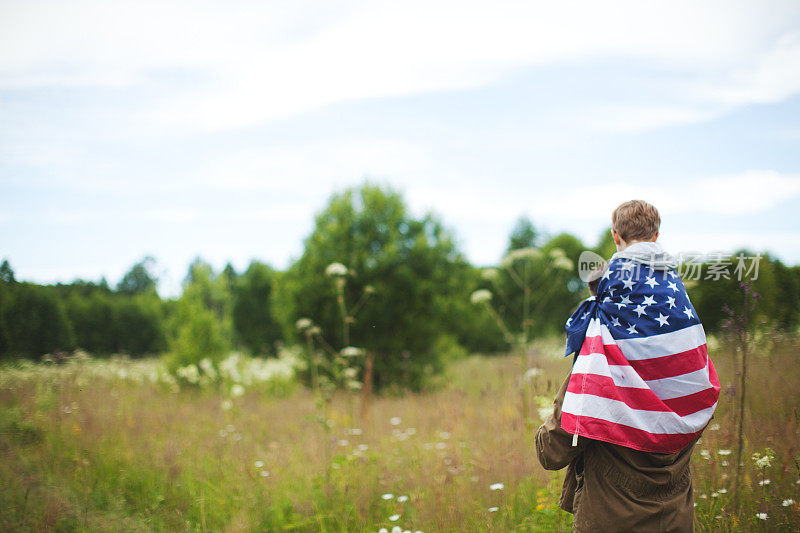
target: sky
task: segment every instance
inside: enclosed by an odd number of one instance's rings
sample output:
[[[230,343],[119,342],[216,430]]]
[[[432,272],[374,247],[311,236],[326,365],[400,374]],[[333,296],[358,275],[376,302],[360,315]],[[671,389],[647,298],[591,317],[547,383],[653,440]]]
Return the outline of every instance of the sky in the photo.
[[[369,181],[399,190],[414,217],[433,211],[453,233],[459,248],[476,266],[498,263],[517,218],[527,216],[545,233],[571,232],[593,247],[618,203],[639,197],[661,210],[661,244],[672,253],[729,253],[741,247],[770,252],[789,264],[800,264],[800,5],[797,1],[536,2],[404,1],[173,2],[0,0],[0,258],[8,259],[18,279],[47,283],[107,279],[113,286],[133,264],[149,254],[157,259],[161,294],[176,295],[190,263],[198,255],[220,270],[228,261],[241,272],[255,258],[283,270],[300,256],[315,219],[334,194]]]

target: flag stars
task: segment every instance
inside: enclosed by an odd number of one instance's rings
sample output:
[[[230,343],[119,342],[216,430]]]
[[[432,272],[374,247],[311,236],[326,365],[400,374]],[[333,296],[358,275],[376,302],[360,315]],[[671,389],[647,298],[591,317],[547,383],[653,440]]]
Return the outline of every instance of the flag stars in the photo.
[[[633,335],[639,332],[636,329],[634,324],[630,324],[628,328],[626,328],[629,334]]]
[[[612,317],[612,326],[621,327],[621,324],[618,318],[616,317]]]
[[[685,307],[682,313],[686,314],[688,319],[690,319],[694,317],[692,310],[686,306]]]
[[[645,282],[645,284],[649,285],[652,289],[653,288],[658,285],[659,285],[657,281],[656,283],[655,276],[648,276]]]
[[[668,272],[668,276],[672,279],[678,278],[675,272],[671,270]]]
[[[612,301],[610,296],[606,296],[603,300],[602,303],[604,304]]]
[[[627,295],[626,295],[622,297],[621,303],[626,305],[631,304],[633,303]]]
[[[622,282],[628,290],[632,290],[633,284],[634,286],[634,281],[631,279],[630,278],[622,280]]]
[[[586,319],[589,315],[589,312],[585,312],[581,317],[581,319],[582,321]]]
[[[670,309],[675,308],[676,306],[674,297],[667,297],[665,303],[668,304]]]
[[[607,269],[602,277],[602,279],[610,279],[611,274],[616,271],[610,269]]]
[[[638,305],[634,310],[640,318],[644,313],[646,316],[646,307],[642,305]]]
[[[668,282],[668,288],[673,290],[674,292],[678,292],[679,290],[675,282]]]
[[[655,305],[656,303],[655,298],[654,300],[654,295],[649,295],[651,296],[645,296],[643,302],[642,300],[642,305]]]
[[[666,325],[669,325],[668,320],[668,316],[664,316],[663,314],[659,313],[659,315],[655,320],[659,322],[661,328],[662,327]]]

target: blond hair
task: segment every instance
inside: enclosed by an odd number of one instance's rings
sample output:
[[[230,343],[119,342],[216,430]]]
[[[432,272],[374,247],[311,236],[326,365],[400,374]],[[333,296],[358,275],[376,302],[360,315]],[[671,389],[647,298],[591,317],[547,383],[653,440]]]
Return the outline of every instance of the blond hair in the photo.
[[[626,242],[653,240],[659,231],[660,225],[660,217],[658,211],[653,205],[641,200],[631,200],[620,205],[613,211],[612,218],[612,227],[617,234]]]

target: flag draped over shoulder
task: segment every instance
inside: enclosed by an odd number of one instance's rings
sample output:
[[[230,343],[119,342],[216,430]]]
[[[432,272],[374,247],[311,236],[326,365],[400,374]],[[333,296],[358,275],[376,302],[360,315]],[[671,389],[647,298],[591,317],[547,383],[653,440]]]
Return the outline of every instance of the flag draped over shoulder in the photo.
[[[648,452],[665,453],[677,452],[693,441],[709,422],[717,404],[720,386],[714,367],[708,355],[705,333],[672,262],[656,243],[636,243],[624,251],[613,255],[597,288],[597,296],[585,300],[567,322],[567,355],[577,352],[562,409],[562,428],[569,433]]]

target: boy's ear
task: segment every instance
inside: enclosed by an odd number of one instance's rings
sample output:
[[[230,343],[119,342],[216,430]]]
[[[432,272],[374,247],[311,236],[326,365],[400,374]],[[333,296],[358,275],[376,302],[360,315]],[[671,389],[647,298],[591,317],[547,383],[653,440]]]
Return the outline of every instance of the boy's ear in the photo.
[[[620,237],[614,229],[612,227],[611,231],[613,240],[616,245],[620,245],[621,243],[621,239]]]
[[[659,236],[660,233],[658,232],[656,232],[652,240],[654,242],[656,241]]]

